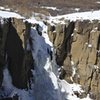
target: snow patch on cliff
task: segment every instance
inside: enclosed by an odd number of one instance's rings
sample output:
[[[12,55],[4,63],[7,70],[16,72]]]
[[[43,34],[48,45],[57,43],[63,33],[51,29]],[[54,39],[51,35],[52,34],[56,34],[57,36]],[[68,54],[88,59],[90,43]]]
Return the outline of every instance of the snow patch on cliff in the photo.
[[[6,66],[3,72],[4,78],[3,79],[2,88],[0,90],[0,98],[12,97],[17,94],[19,98],[19,100],[34,100],[33,91],[34,90],[32,90],[18,89],[12,85],[12,79],[8,70]]]
[[[43,6],[41,8],[49,9],[50,10],[54,10],[59,11],[61,10],[56,8],[58,7],[51,7]]]

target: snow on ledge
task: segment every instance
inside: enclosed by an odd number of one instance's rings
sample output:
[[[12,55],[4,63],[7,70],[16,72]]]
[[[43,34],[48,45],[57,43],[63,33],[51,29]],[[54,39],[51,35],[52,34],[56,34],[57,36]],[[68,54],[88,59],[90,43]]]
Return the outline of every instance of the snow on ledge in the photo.
[[[14,12],[5,11],[1,11],[0,9],[0,17],[3,18],[8,18],[12,17],[20,19],[24,19],[25,18],[20,15]]]
[[[75,8],[74,10],[78,12],[79,10],[80,12],[80,8]]]
[[[98,4],[100,4],[100,1],[95,2]]]
[[[62,9],[58,9],[55,7],[50,7],[42,6],[41,8],[49,9],[54,10],[60,11]]]
[[[66,20],[76,21],[77,20],[91,20],[89,21],[96,20],[100,20],[100,10],[98,10],[94,11],[82,12],[80,12],[70,14],[62,15],[54,16],[52,17],[51,15],[50,20],[56,22],[57,24],[57,20],[58,21],[62,18],[64,18]]]

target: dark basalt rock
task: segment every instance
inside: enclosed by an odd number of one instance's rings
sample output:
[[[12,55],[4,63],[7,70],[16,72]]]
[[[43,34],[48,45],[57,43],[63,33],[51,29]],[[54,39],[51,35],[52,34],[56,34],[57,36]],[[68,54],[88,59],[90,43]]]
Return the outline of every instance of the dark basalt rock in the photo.
[[[25,88],[26,86],[24,78],[23,79],[21,74],[26,74],[24,73],[26,72],[22,71],[26,69],[22,68],[23,64],[24,54],[24,50],[22,46],[22,42],[18,35],[16,30],[13,26],[12,23],[9,23],[9,30],[7,35],[6,46],[6,50],[8,58],[8,67],[10,71],[12,77],[12,81],[14,85],[19,87],[20,89],[21,87]]]
[[[1,88],[3,77],[3,68],[7,63],[8,68],[12,78],[12,83],[15,87],[24,89],[27,88],[27,82],[28,84],[30,77],[29,79],[29,75],[28,75],[33,66],[33,60],[31,52],[31,50],[28,50],[27,52],[27,40],[29,40],[29,36],[31,25],[30,23],[26,22],[24,23],[22,19],[10,18],[8,19],[2,19],[3,23],[4,24],[0,24],[0,86]]]
[[[6,63],[5,58],[5,45],[7,36],[8,28],[8,19],[2,19],[2,22],[1,21],[0,19],[0,87],[1,87],[3,79],[3,67]],[[3,22],[3,25],[2,23]]]

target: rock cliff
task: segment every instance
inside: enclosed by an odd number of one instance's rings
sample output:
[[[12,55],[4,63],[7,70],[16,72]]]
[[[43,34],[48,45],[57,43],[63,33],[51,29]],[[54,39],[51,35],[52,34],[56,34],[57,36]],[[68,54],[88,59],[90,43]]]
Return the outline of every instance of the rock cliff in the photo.
[[[33,68],[33,62],[32,55],[30,50],[27,50],[27,42],[29,39],[29,33],[31,26],[31,24],[27,22],[23,22],[23,20],[14,18],[10,18],[6,19],[5,18],[1,18],[0,21],[0,86],[2,85],[3,75],[3,70],[5,67],[6,65],[8,68],[12,78],[12,82],[15,87],[20,88],[27,88],[27,84],[29,79],[29,74],[31,71],[32,66]]]
[[[76,91],[76,95],[82,98],[89,94],[93,100],[99,100],[100,98],[100,90],[99,92],[100,86],[100,22],[97,20],[92,21],[86,20],[80,21],[78,20],[74,22],[72,21],[71,23],[68,19],[65,24],[58,24],[53,26],[49,25],[48,26],[48,35],[50,40],[53,44],[54,50],[54,54],[52,57],[52,53],[49,55],[51,55],[51,63],[54,58],[52,58],[54,56],[55,56],[56,62],[60,67],[61,68],[61,72],[59,76],[60,79],[65,79],[67,82],[72,83],[77,83],[82,85],[82,88],[86,91],[82,94],[78,94]],[[12,84],[16,87],[20,89],[24,89],[28,88],[28,84],[31,76],[31,69],[35,66],[34,61],[32,57],[31,49],[28,49],[28,44],[29,42],[31,47],[32,42],[29,34],[31,30],[34,33],[33,38],[33,44],[37,43],[37,47],[39,45],[40,41],[36,40],[35,42],[34,38],[36,34],[35,34],[34,28],[33,30],[29,29],[31,28],[31,24],[26,21],[25,22],[21,19],[11,18],[1,18],[0,21],[0,87],[2,87],[3,77],[3,70],[7,67],[10,73],[12,80]],[[41,78],[41,77],[44,73],[48,75],[46,71],[41,72],[41,66],[43,67],[45,66],[46,56],[44,61],[43,56],[47,53],[47,51],[50,53],[49,49],[43,47],[45,51],[38,50],[39,54],[37,55],[41,58],[39,58],[39,63],[37,64],[38,68],[38,70],[41,74],[38,77],[38,73],[35,75],[37,83],[34,84],[38,87],[35,87],[35,88],[43,86],[45,87],[45,84],[41,85],[40,86],[40,82],[43,77],[44,81],[49,79],[47,76],[46,80],[44,76]],[[40,38],[42,34],[38,32],[39,30],[35,32],[39,33],[38,37]],[[35,48],[34,46],[34,55],[33,55],[35,58]],[[41,41],[44,41],[43,36]],[[42,52],[44,55],[40,56],[41,54]],[[43,45],[39,47],[41,47],[44,45],[42,44]],[[41,93],[39,92],[36,94]],[[43,90],[46,92],[44,89]]]
[[[94,100],[99,100],[100,98],[100,91],[99,93],[100,85],[100,24],[98,20],[91,21],[87,20],[80,21],[78,20],[74,22],[67,21],[67,23],[65,24],[58,24],[54,26],[48,26],[48,34],[51,42],[53,43],[55,51],[56,59],[57,64],[61,67],[61,70],[60,79],[64,79],[71,83],[73,83],[73,82],[81,84],[83,88],[86,92],[85,94],[90,94],[91,98]],[[82,96],[83,95],[79,96],[82,97]]]

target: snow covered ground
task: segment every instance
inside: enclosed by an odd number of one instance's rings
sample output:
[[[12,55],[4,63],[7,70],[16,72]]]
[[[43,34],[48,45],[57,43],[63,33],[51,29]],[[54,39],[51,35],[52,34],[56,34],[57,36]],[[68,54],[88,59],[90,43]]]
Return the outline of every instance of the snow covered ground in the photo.
[[[53,46],[51,42],[49,40],[47,33],[47,27],[43,22],[39,20],[39,21],[35,19],[35,17],[26,20],[32,23],[37,23],[41,26],[40,29],[42,32],[42,36],[38,35],[38,33],[34,26],[33,28],[32,26],[31,30],[30,35],[31,36],[33,45],[31,50],[32,50],[33,57],[35,60],[35,70],[34,74],[35,80],[34,84],[32,88],[34,90],[27,90],[29,91],[24,90],[16,89],[12,84],[10,75],[6,67],[4,70],[4,76],[3,85],[5,92],[4,94],[11,96],[15,93],[16,94],[17,92],[18,96],[19,94],[20,100],[91,100],[87,94],[87,97],[83,99],[78,98],[74,93],[74,91],[76,91],[81,94],[83,92],[85,92],[80,88],[82,87],[78,84],[72,83],[74,84],[70,84],[64,80],[60,80],[57,76],[58,76],[58,73],[56,69],[58,69],[58,67],[55,62],[55,58],[54,57],[51,61],[50,56],[50,55],[48,51],[52,51]],[[60,21],[58,20],[62,18],[72,20],[74,21],[78,19],[82,20],[85,19],[93,20],[94,19],[100,19],[100,11],[95,11],[93,12],[87,12],[77,13],[65,15],[54,17],[50,16],[48,21],[49,21],[51,24],[53,20],[55,23],[59,23]],[[0,11],[0,17],[5,18],[13,17],[20,18],[25,18],[16,13],[4,11]],[[0,92],[2,92],[1,90]]]
[[[20,15],[14,12],[12,12],[4,11],[0,10],[0,17],[3,18],[7,18],[14,17],[19,19],[23,19],[25,18]]]
[[[98,4],[100,4],[100,1],[95,2]]]
[[[98,11],[94,11],[82,12],[78,12],[70,14],[63,15],[51,16],[46,16],[44,15],[43,19],[41,20],[45,20],[49,23],[53,25],[59,23],[65,24],[66,20],[74,21],[79,20],[83,21],[84,20],[91,20],[89,21],[96,20],[100,20],[100,10],[96,10]],[[38,22],[35,17],[39,15],[42,15],[43,16],[42,14],[36,13],[36,16],[31,17],[33,18],[28,19],[29,22],[38,23],[39,23],[39,19]],[[79,10],[79,8],[76,8],[76,10]],[[40,22],[41,24],[41,21]]]
[[[59,20],[63,18],[69,20],[73,21],[80,20],[92,20],[90,21],[95,20],[100,20],[100,10],[96,10],[98,11],[92,11],[84,12],[80,12],[69,14],[63,15],[53,16],[49,16],[49,20],[51,21],[55,21],[56,23],[60,21]],[[4,11],[0,10],[0,17],[9,18],[10,17],[23,18],[25,18],[20,15],[14,12]],[[33,20],[38,21],[36,19],[32,17],[31,20],[32,22],[32,20],[35,21]],[[79,10],[79,8],[76,8],[76,10]],[[3,7],[0,8],[5,9]],[[37,14],[38,16],[38,13]]]
[[[8,11],[12,10],[9,8],[7,8],[0,6],[0,10]]]
[[[54,10],[60,11],[62,9],[57,9],[57,7],[52,7],[42,6],[41,8],[49,9]]]
[[[77,20],[91,20],[89,21],[96,20],[100,20],[100,10],[96,11],[92,11],[84,12],[79,12],[65,15],[60,15],[53,17],[51,16],[49,21],[52,23],[52,22],[57,23],[64,23],[64,21],[65,20],[76,21]],[[63,19],[64,19],[64,20],[60,20]]]

